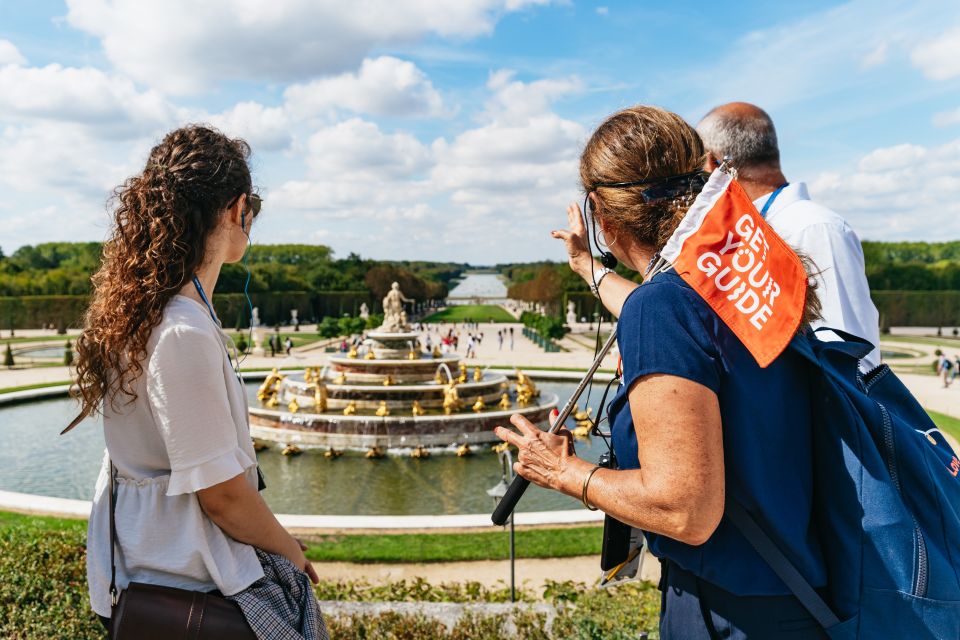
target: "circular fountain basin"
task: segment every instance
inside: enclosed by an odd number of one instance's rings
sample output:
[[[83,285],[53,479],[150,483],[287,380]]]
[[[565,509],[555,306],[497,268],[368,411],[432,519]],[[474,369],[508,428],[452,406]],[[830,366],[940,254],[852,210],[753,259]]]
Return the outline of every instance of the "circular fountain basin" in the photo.
[[[458,369],[459,358],[455,356],[443,356],[438,358],[422,357],[416,360],[400,359],[380,359],[368,360],[360,358],[351,358],[344,356],[329,356],[328,365],[332,372],[345,374],[348,382],[364,382],[379,383],[388,375],[394,377],[396,383],[433,381],[438,368],[444,365],[454,374]]]
[[[413,401],[418,401],[423,409],[437,409],[442,408],[446,384],[437,384],[432,381],[426,384],[394,384],[385,386],[381,384],[326,384],[328,397],[327,406],[329,410],[341,410],[353,401],[358,410],[377,409],[383,400],[391,411],[410,412]],[[457,384],[457,389],[462,400],[472,405],[479,396],[485,405],[496,405],[508,387],[508,377],[498,374],[485,376],[481,381],[470,381]],[[288,378],[285,383],[285,391],[283,400],[286,404],[294,396],[301,408],[308,409],[314,407],[315,384]]]
[[[256,440],[272,444],[360,450],[376,448],[448,447],[452,445],[498,443],[499,439],[493,433],[494,427],[508,424],[511,415],[519,413],[535,424],[546,425],[548,412],[559,404],[556,394],[544,394],[535,405],[471,413],[463,412],[447,415],[397,415],[383,416],[357,415],[347,416],[328,413],[315,414],[254,407],[250,409],[251,436]]]

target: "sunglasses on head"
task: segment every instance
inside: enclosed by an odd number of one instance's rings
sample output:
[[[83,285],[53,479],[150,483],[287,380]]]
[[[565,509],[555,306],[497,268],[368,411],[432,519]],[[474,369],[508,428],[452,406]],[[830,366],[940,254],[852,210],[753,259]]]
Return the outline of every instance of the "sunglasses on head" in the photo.
[[[689,193],[698,193],[706,183],[710,175],[707,171],[700,170],[672,176],[627,182],[605,182],[595,183],[589,190],[593,191],[599,188],[624,188],[651,185],[639,192],[645,203],[649,204],[674,198]]]

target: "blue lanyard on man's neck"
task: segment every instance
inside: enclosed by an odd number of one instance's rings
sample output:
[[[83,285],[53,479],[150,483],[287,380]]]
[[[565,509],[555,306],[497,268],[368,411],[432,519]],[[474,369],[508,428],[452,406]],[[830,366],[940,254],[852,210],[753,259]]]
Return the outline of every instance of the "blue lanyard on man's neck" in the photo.
[[[761,217],[765,219],[767,216],[769,210],[773,203],[785,187],[789,186],[789,183],[783,183],[774,191],[772,193],[768,198],[760,212]]]
[[[208,299],[199,278],[195,275],[193,275],[192,280],[195,287],[201,299],[207,307],[212,319],[216,322],[218,326],[222,326],[213,309],[211,304]]]

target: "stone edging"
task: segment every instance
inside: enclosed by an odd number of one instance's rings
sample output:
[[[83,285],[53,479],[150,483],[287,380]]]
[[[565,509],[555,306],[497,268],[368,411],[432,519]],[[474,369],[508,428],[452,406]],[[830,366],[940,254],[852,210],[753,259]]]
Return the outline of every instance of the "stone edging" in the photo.
[[[325,617],[358,616],[368,619],[386,613],[421,616],[438,621],[446,627],[448,631],[452,631],[458,621],[466,614],[480,614],[485,616],[506,615],[519,611],[545,615],[545,627],[548,631],[552,626],[556,613],[556,607],[546,603],[459,603],[437,602],[364,602],[326,601],[320,600],[319,605]],[[507,619],[504,631],[511,636],[516,633],[512,620]]]
[[[285,528],[301,530],[375,530],[379,529],[402,530],[434,530],[492,527],[489,513],[475,514],[445,515],[377,516],[279,514],[277,518]],[[5,491],[0,490],[0,509],[39,515],[84,519],[88,518],[92,505],[91,501],[52,497]],[[516,525],[563,525],[600,523],[603,518],[603,513],[580,510],[532,512],[516,512],[515,519]]]

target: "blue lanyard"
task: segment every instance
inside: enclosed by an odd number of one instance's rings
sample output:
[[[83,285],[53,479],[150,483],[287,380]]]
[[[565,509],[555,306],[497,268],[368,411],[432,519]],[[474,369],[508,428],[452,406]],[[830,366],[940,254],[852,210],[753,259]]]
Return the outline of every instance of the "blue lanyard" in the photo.
[[[760,212],[761,217],[765,219],[771,206],[776,199],[785,187],[789,186],[789,183],[784,183],[778,187],[768,198]]]
[[[194,275],[192,281],[199,295],[206,306],[212,318],[216,323],[217,325],[222,327],[222,324],[217,317],[207,297],[198,276]]]

